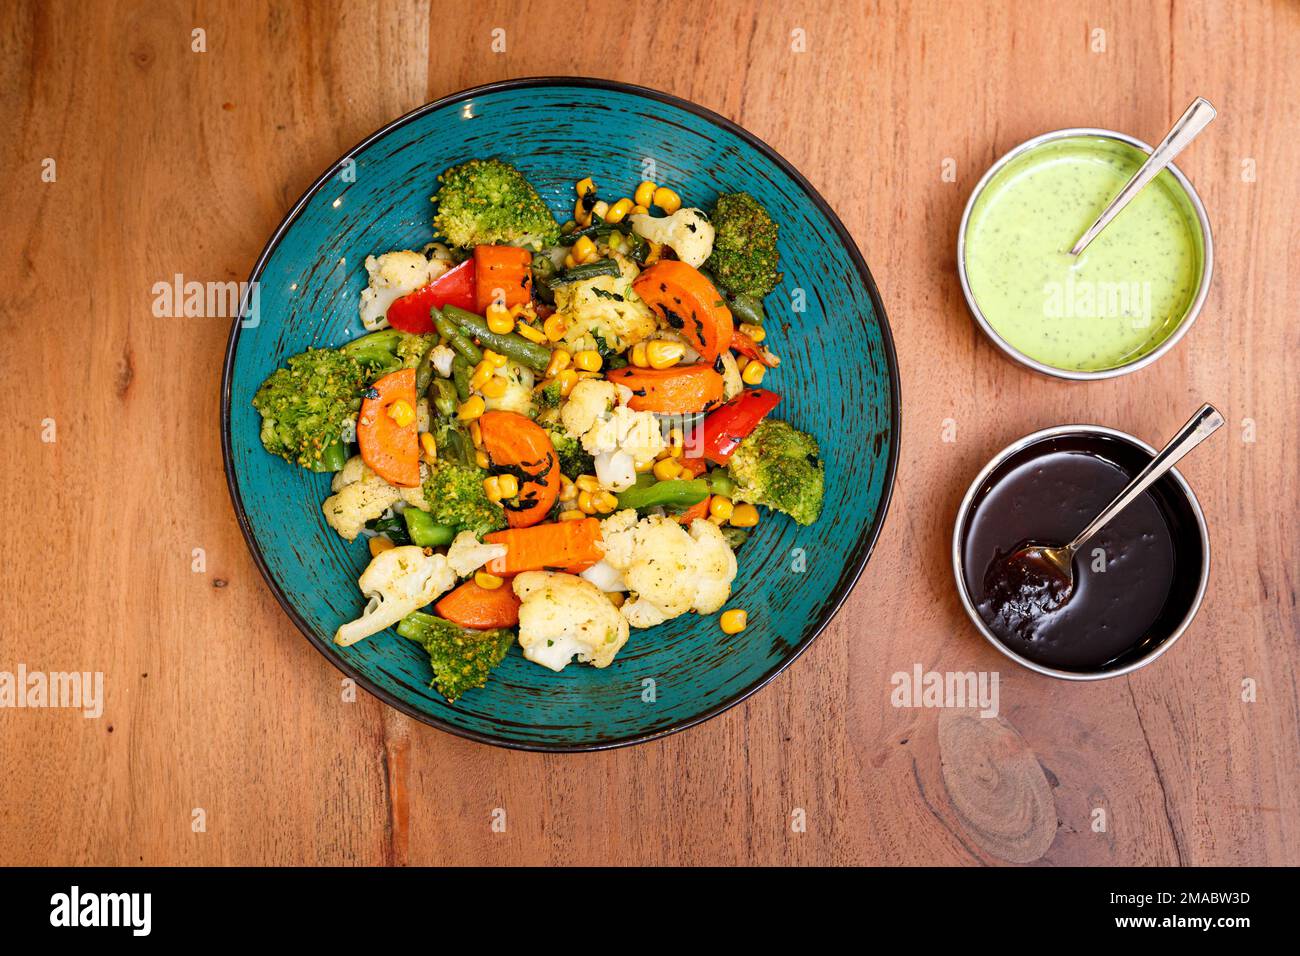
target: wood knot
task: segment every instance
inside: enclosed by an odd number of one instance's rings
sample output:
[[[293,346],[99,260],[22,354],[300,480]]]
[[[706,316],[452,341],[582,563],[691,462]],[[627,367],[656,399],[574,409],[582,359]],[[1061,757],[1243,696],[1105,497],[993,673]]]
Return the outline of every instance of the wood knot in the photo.
[[[939,748],[943,780],[952,805],[974,842],[993,856],[1013,863],[1027,863],[1040,859],[1052,845],[1057,827],[1057,815],[1051,788],[1040,763],[1018,732],[1001,717],[980,717],[975,710],[943,710],[938,721]]]

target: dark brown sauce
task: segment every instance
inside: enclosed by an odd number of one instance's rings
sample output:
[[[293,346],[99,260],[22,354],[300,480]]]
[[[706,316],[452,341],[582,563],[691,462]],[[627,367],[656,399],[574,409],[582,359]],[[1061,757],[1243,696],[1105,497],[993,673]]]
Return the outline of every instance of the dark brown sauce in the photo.
[[[1136,447],[1101,436],[1075,436],[1030,447],[1003,465],[973,507],[967,523],[964,551],[966,584],[979,613],[992,632],[1011,649],[1029,660],[1061,670],[1092,671],[1114,666],[1167,635],[1176,607],[1171,606],[1171,595],[1182,599],[1187,587],[1178,585],[1178,550],[1187,547],[1187,515],[1175,516],[1176,533],[1167,517],[1174,495],[1159,485],[1139,497],[1081,548],[1074,560],[1074,592],[1061,593],[1058,579],[1049,580],[1029,563],[1007,559],[1028,541],[1062,545],[1070,541],[1131,479],[1149,456]],[[1200,547],[1197,538],[1194,569],[1199,573]]]

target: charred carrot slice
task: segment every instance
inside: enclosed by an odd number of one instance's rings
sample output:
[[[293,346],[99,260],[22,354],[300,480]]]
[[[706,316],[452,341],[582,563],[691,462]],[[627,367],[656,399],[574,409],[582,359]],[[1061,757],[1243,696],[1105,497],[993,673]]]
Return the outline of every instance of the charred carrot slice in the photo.
[[[502,576],[518,574],[525,571],[550,570],[578,572],[598,562],[602,557],[600,521],[593,517],[579,520],[547,523],[489,533],[483,537],[484,542],[502,544],[507,547],[507,554],[488,563],[486,568],[490,573]]]
[[[414,412],[416,408],[416,369],[408,368],[391,373],[374,382],[362,403],[357,421],[357,439],[363,461],[378,475],[394,485],[412,487],[420,484],[418,426]],[[390,413],[397,402],[404,402],[411,413],[410,420],[402,424]]]
[[[507,307],[529,303],[532,297],[531,253],[525,249],[509,246],[482,245],[475,247],[474,254],[478,312],[482,315],[493,302],[499,301]]]
[[[641,272],[633,284],[633,291],[673,328],[686,337],[707,363],[713,363],[720,353],[730,347],[734,329],[732,314],[722,296],[708,279],[696,269],[679,260],[664,260]]]
[[[631,366],[609,371],[605,376],[609,381],[626,386],[633,394],[627,405],[632,409],[664,414],[697,412],[706,410],[722,401],[724,392],[724,381],[721,375],[707,364],[697,363],[664,369],[642,368]]]
[[[478,419],[484,448],[495,474],[512,473],[519,481],[520,492],[516,503],[509,501],[502,502],[510,528],[520,528],[538,524],[549,514],[558,496],[561,482],[558,458],[551,440],[545,430],[524,416],[512,412],[488,411]]]
[[[678,523],[689,526],[696,518],[703,519],[708,518],[711,496],[706,496],[703,500],[691,506],[677,516]]]
[[[482,629],[513,627],[518,625],[520,601],[508,583],[493,589],[483,588],[471,578],[449,593],[434,605],[439,616],[467,628]]]

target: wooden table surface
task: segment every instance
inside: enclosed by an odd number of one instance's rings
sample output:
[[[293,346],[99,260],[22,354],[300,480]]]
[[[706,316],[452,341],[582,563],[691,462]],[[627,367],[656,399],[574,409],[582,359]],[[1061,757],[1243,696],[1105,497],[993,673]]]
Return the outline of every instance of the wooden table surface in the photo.
[[[665,2],[638,14],[626,3],[140,4],[8,2],[0,13],[3,322],[4,592],[0,669],[103,671],[107,703],[99,720],[66,710],[0,709],[0,864],[735,864],[739,863],[1124,864],[1300,863],[1300,699],[1297,694],[1300,317],[1299,143],[1300,7],[1290,2],[767,4]],[[280,217],[320,171],[370,131],[424,102],[477,83],[542,73],[604,76],[658,87],[733,117],[806,173],[855,235],[879,283],[897,343],[903,386],[903,447],[892,507],[875,555],[844,609],[806,655],[752,700],[697,728],[649,745],[592,755],[527,755],[470,743],[406,719],[364,694],[344,702],[340,674],[300,636],[261,581],[232,516],[221,463],[218,390],[228,319],[153,317],[154,282],[242,280]],[[1184,465],[1212,529],[1213,575],[1203,611],[1173,653],[1132,676],[1086,685],[1053,681],[1013,667],[976,635],[953,592],[947,554],[954,511],[973,473],[1007,441],[1054,423],[1094,420],[1161,443],[1205,399],[1223,409],[1230,425]],[[1107,383],[1073,384],[1033,376],[1001,358],[970,322],[954,269],[956,228],[969,191],[992,160],[1045,129],[1095,124],[1155,140],[1198,93],[1219,107],[1219,119],[1178,162],[1199,189],[1214,224],[1216,271],[1206,309],[1184,342],[1151,368]],[[892,707],[890,674],[927,670],[1000,672],[1000,717]]]

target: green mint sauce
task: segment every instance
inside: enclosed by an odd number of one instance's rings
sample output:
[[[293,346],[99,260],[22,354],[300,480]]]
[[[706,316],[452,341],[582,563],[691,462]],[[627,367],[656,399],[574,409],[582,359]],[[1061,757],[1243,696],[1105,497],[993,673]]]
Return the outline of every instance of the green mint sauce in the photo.
[[[1200,227],[1189,198],[1168,169],[1146,186],[1076,259],[1067,252],[1139,167],[1146,154],[1123,143],[1088,135],[1047,142],[1010,161],[985,187],[971,212],[965,236],[967,277],[972,294],[986,320],[1009,345],[1043,364],[1070,371],[1100,371],[1129,363],[1153,351],[1180,325],[1195,298],[1205,259]]]

